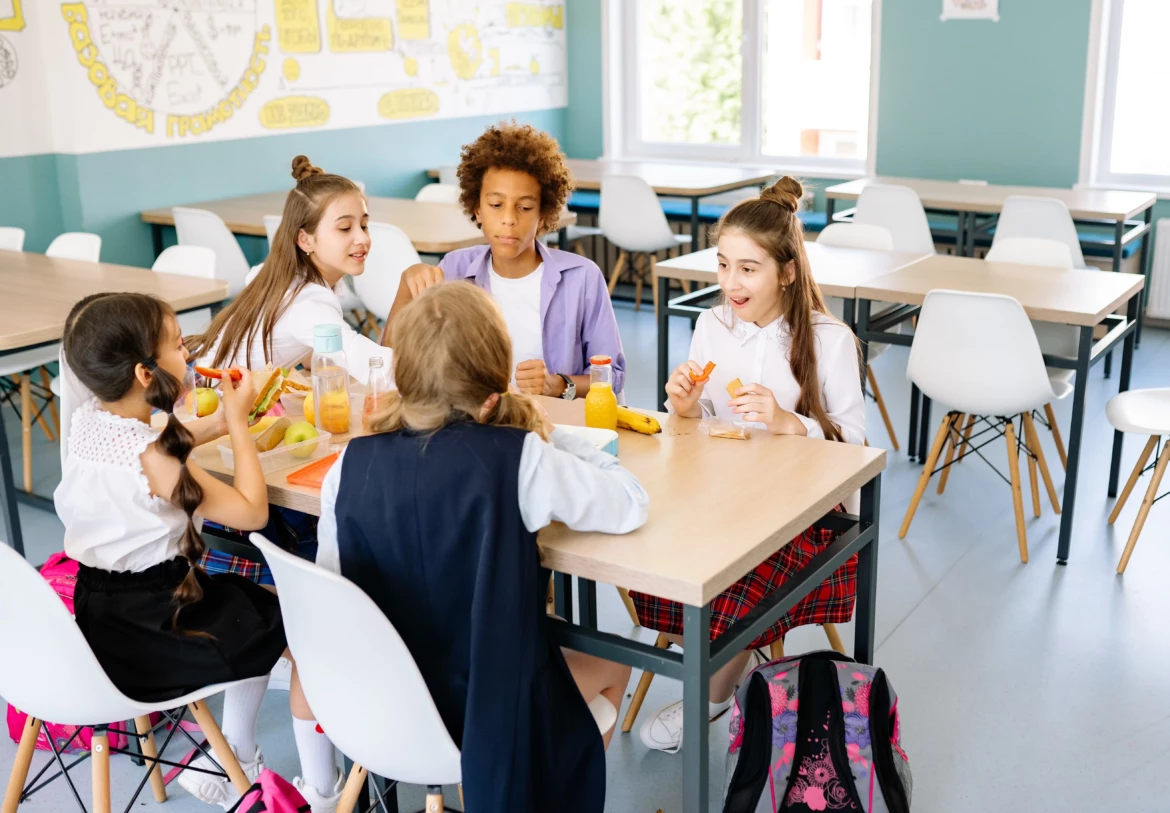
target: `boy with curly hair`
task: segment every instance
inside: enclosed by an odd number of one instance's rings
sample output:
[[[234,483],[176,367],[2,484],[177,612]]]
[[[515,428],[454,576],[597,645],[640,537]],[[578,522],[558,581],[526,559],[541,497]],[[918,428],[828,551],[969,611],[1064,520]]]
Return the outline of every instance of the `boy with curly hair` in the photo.
[[[458,174],[461,191],[460,202],[465,212],[483,231],[487,244],[448,253],[438,266],[419,264],[406,269],[382,339],[389,342],[390,324],[398,311],[427,288],[444,281],[467,279],[489,293],[502,311],[513,346],[514,382],[522,392],[570,399],[585,396],[589,387],[589,358],[598,354],[612,358],[615,393],[624,388],[625,362],[619,332],[603,274],[594,262],[575,254],[546,247],[538,238],[555,228],[571,188],[571,177],[556,139],[530,126],[513,122],[495,125],[463,149]]]

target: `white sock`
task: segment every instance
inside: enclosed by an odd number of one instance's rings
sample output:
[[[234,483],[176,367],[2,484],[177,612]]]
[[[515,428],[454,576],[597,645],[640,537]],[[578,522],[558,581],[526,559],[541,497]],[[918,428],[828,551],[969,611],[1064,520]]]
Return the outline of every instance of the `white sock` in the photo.
[[[724,701],[719,703],[713,702],[709,702],[709,716],[713,717],[723,712],[729,708],[735,696],[733,695]]]
[[[307,786],[314,788],[322,797],[330,797],[333,793],[337,778],[336,758],[333,744],[325,734],[319,731],[316,720],[305,720],[293,718],[294,733],[301,764],[302,778]]]
[[[249,681],[233,686],[225,691],[223,707],[221,730],[235,752],[238,759],[249,762],[253,760],[256,748],[256,735],[260,708],[266,692],[267,680],[263,678]]]

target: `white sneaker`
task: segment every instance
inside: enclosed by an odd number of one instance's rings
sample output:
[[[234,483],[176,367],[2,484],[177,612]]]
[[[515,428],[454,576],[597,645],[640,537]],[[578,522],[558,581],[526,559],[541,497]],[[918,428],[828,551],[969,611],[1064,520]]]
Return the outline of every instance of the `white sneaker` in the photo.
[[[345,776],[339,771],[333,787],[332,795],[325,797],[321,796],[313,787],[307,785],[301,777],[294,778],[293,785],[299,791],[311,808],[312,813],[336,813],[345,782]]]
[[[178,784],[194,797],[207,804],[218,804],[226,810],[231,808],[239,799],[239,795],[232,783],[225,777],[221,777],[195,771],[183,770],[177,778]],[[263,757],[258,745],[252,761],[248,762],[239,759],[240,767],[250,782],[255,782],[263,766]],[[204,755],[191,761],[190,766],[207,770],[216,770],[215,764]]]
[[[289,691],[290,687],[292,671],[292,661],[285,657],[280,657],[270,673],[269,680],[267,687],[268,691],[278,690],[283,691]]]

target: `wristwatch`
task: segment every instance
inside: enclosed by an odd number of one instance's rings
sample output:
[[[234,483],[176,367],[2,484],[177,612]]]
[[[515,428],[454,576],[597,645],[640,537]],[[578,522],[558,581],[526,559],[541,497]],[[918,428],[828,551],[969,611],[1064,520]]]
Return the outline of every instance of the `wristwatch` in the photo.
[[[576,385],[570,377],[562,373],[557,374],[565,381],[566,387],[561,396],[562,399],[567,400],[574,400],[576,397]]]

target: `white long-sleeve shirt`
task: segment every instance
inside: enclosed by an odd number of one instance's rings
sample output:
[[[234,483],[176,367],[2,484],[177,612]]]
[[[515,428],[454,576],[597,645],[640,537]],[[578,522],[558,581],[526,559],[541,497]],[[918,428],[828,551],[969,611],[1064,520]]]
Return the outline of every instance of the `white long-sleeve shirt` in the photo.
[[[700,314],[693,334],[689,359],[703,366],[710,361],[717,364],[701,396],[714,407],[716,417],[727,420],[743,420],[743,416],[734,414],[727,404],[731,399],[726,390],[727,385],[737,377],[743,385],[760,384],[772,391],[778,405],[794,414],[805,425],[808,437],[823,438],[825,434],[817,420],[794,411],[800,392],[799,384],[792,373],[789,358],[790,343],[786,323],[782,318],[762,328],[737,319],[724,308],[715,308]],[[821,399],[830,420],[839,427],[845,442],[859,444],[865,443],[865,404],[861,388],[857,344],[853,333],[847,326],[823,314],[816,314],[812,319]],[[762,429],[764,424],[751,424]]]
[[[649,497],[634,475],[622,467],[614,456],[596,449],[591,443],[566,431],[555,429],[547,443],[534,433],[527,434],[521,454],[517,497],[522,518],[528,531],[536,532],[553,521],[561,521],[573,530],[623,534],[636,530],[647,521]],[[321,493],[321,514],[318,526],[317,564],[335,573],[341,573],[335,508],[345,456],[343,452],[323,481]]]

